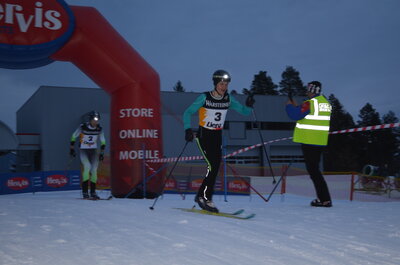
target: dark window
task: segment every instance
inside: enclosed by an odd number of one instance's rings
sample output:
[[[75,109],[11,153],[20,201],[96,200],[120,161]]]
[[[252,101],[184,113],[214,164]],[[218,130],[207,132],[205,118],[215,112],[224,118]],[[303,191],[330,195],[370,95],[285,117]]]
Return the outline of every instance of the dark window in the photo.
[[[251,130],[252,128],[252,122],[246,122],[246,130]]]
[[[261,126],[261,130],[294,130],[295,126],[295,123],[293,122],[246,122],[246,129],[249,130],[254,130],[259,128],[259,126]]]
[[[41,169],[41,161],[42,157],[41,150],[36,150],[38,151],[34,151],[34,171],[40,171]]]
[[[224,130],[228,130],[230,126],[229,127],[229,123],[227,120],[224,124],[223,128]]]
[[[295,126],[295,123],[293,122],[262,122],[261,127],[264,130],[293,130]]]
[[[260,164],[260,157],[258,156],[232,156],[227,158],[226,157],[226,162],[230,164]]]
[[[246,129],[249,130],[258,129],[259,127],[259,122],[246,122]]]
[[[304,163],[304,157],[301,155],[270,155],[271,163],[291,163],[289,162],[296,163]]]

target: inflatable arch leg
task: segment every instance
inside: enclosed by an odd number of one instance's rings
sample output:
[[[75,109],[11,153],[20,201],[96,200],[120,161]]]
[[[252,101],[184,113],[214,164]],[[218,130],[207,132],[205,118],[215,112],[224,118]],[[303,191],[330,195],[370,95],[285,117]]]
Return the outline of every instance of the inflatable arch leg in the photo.
[[[162,158],[162,150],[159,76],[151,66],[120,36],[99,12],[95,8],[71,6],[76,19],[76,28],[70,40],[57,52],[51,56],[52,60],[69,61],[74,64],[110,95],[111,99],[111,172],[112,194],[117,197],[124,197],[143,180],[143,159]],[[151,193],[156,193],[160,190],[163,181],[155,177],[147,185],[147,190]],[[126,132],[134,130],[141,132],[146,131],[147,137],[138,139],[128,137]]]

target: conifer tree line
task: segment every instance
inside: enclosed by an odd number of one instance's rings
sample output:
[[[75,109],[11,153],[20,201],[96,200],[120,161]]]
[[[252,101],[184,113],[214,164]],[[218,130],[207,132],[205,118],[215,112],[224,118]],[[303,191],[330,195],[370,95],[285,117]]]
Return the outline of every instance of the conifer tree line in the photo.
[[[365,165],[372,165],[380,168],[379,175],[391,175],[400,176],[400,129],[398,128],[370,131],[330,135],[328,145],[324,153],[323,160],[324,171],[341,172],[356,171],[360,173]],[[330,131],[334,131],[359,127],[391,123],[398,123],[399,119],[392,110],[382,116],[378,113],[370,103],[366,103],[359,112],[357,121],[348,113],[338,99],[334,94],[330,94],[328,98],[332,106],[331,122]],[[288,95],[289,91],[294,96],[306,96],[306,87],[300,78],[300,74],[293,66],[287,66],[280,77],[282,78],[278,85],[274,83],[266,71],[260,71],[254,75],[254,79],[251,84],[250,89],[243,88],[242,93],[246,95],[250,94],[259,95]],[[174,91],[179,92],[186,92],[180,80],[174,87]],[[238,94],[233,89],[232,94]]]

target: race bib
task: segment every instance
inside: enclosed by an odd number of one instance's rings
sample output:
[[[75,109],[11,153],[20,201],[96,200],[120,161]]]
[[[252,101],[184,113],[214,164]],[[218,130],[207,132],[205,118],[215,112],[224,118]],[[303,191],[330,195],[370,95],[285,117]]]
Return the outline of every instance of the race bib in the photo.
[[[80,148],[83,149],[96,149],[97,147],[97,141],[98,135],[82,135],[81,139],[81,143]]]
[[[223,129],[223,127],[227,111],[226,109],[207,109],[206,114],[204,117],[202,126],[208,129],[221,130]]]

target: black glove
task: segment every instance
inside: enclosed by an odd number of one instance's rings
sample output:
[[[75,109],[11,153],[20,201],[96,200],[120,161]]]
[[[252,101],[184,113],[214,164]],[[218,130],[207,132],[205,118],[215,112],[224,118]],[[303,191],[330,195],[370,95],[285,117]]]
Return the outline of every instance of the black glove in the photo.
[[[100,150],[99,161],[103,161],[104,159],[104,155],[105,145],[103,145],[105,144],[101,145]]]
[[[194,138],[194,137],[192,129],[188,128],[190,129],[186,129],[185,132],[185,141],[192,142]]]
[[[76,154],[75,150],[71,148],[70,151],[70,155],[71,157],[75,157],[76,155]]]
[[[251,94],[247,97],[246,102],[246,106],[252,108],[255,102],[255,101],[252,94]]]

